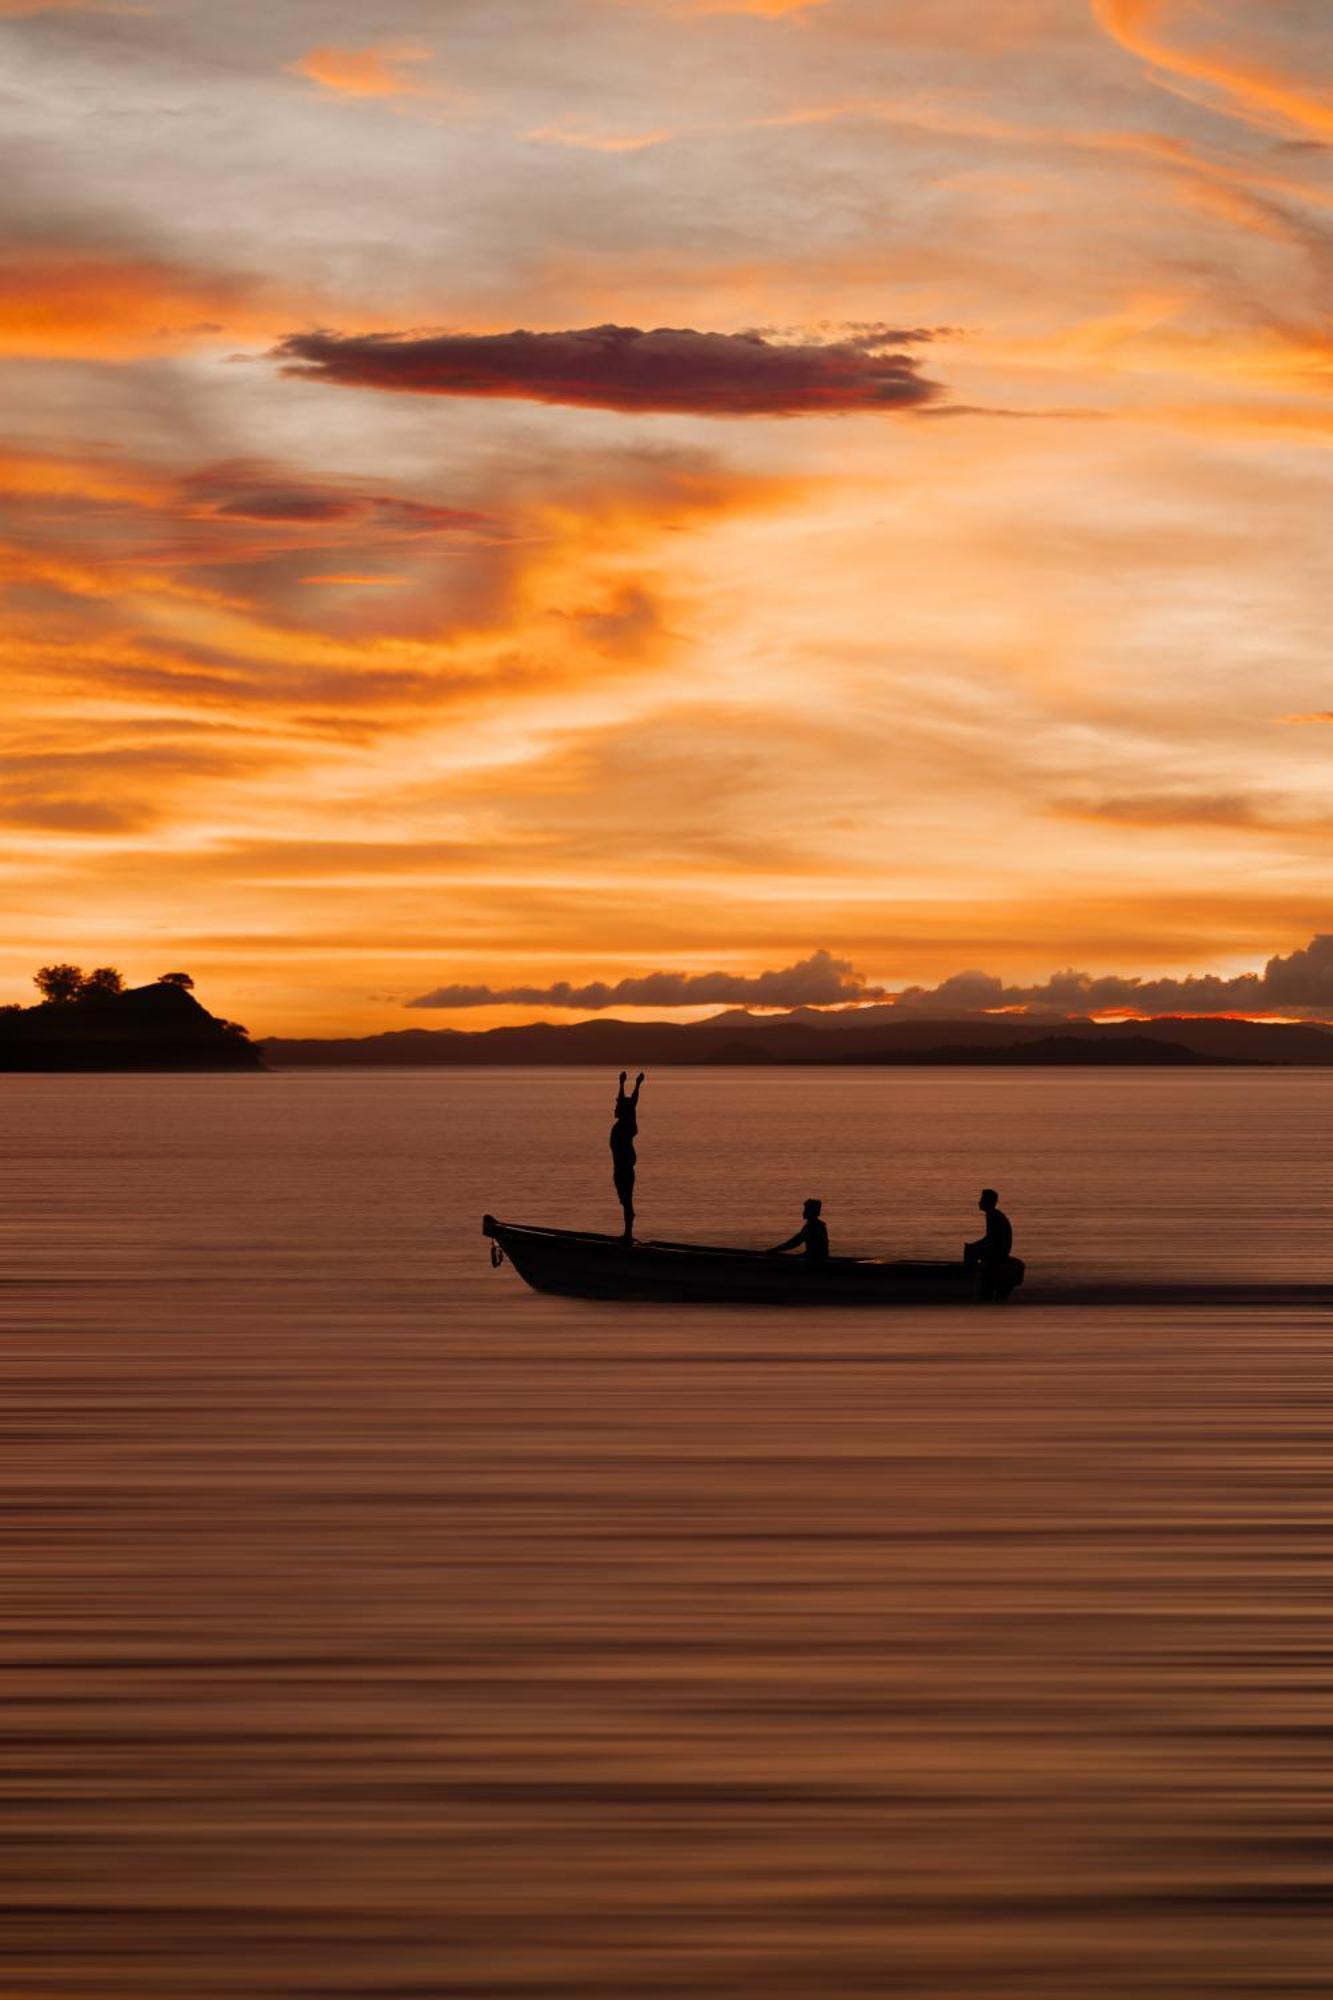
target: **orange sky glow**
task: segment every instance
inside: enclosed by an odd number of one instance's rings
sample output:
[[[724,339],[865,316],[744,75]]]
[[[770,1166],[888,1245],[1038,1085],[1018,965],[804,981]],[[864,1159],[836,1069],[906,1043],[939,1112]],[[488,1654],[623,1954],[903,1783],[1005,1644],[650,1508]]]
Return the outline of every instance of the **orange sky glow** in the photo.
[[[558,1015],[540,1001],[416,1003],[435,991],[522,992],[721,971],[744,981],[827,952],[873,994],[934,985],[978,966],[1018,990],[1069,966],[1149,980],[1246,973],[1330,930],[1333,335],[1333,91],[1325,8],[1244,0],[937,0],[386,0],[360,40],[328,0],[108,8],[0,4],[8,99],[0,196],[0,587],[4,604],[0,1000],[25,999],[41,962],[117,963],[132,981],[187,967],[207,1005],[263,1034],[467,1026]]]

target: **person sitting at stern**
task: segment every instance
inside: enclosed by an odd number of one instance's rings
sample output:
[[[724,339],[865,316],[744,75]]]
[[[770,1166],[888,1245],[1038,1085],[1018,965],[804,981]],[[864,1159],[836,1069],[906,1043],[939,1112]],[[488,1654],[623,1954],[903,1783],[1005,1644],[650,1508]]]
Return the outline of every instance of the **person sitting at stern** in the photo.
[[[826,1261],[829,1256],[829,1237],[827,1227],[821,1219],[822,1202],[818,1199],[810,1198],[803,1205],[804,1226],[794,1235],[765,1254],[774,1255],[801,1248],[809,1261]]]
[[[998,1193],[992,1188],[982,1190],[978,1205],[986,1217],[985,1235],[980,1239],[967,1243],[964,1247],[964,1268],[978,1272],[979,1284],[978,1296],[984,1299],[1005,1295],[1001,1282],[1013,1249],[1013,1231],[1009,1219],[999,1207]]]

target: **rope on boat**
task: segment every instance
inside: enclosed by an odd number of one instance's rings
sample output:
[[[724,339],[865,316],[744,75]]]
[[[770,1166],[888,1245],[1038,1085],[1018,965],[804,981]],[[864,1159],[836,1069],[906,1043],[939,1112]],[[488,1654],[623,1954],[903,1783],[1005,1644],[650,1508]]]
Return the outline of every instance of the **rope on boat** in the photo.
[[[501,1245],[498,1240],[492,1238],[490,1245],[490,1260],[492,1268],[499,1268],[505,1261],[505,1254]]]

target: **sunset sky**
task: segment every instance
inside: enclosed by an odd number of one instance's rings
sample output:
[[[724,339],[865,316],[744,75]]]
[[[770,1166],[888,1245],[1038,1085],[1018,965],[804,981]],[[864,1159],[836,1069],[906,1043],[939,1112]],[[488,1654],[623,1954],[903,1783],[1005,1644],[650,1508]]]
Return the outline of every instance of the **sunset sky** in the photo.
[[[486,1024],[553,1014],[549,1001],[475,998],[720,970],[745,980],[830,953],[856,991],[932,984],[974,967],[1021,986],[1069,966],[1118,975],[1239,974],[1332,928],[1333,52],[1326,0],[442,0],[351,9],[325,0],[0,1],[2,494],[5,643],[0,1000],[29,999],[31,969],[53,957],[119,965],[132,982],[184,966],[208,1005],[262,1033]]]

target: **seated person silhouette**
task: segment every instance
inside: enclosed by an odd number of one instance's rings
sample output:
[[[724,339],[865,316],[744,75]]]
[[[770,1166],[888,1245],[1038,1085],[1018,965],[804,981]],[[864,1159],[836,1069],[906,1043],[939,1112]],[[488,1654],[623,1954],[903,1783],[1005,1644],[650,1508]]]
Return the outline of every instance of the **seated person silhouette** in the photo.
[[[994,1189],[987,1188],[982,1191],[978,1204],[986,1218],[985,1236],[964,1245],[964,1268],[978,1273],[978,1296],[983,1299],[1005,1296],[1010,1288],[1005,1282],[1005,1269],[1012,1255],[1013,1233],[1009,1219],[999,1207],[999,1197]]]
[[[829,1239],[827,1227],[821,1219],[822,1202],[810,1197],[803,1205],[804,1225],[795,1235],[767,1252],[770,1257],[802,1247],[806,1259],[813,1262],[824,1261],[829,1258]]]
[[[634,1220],[634,1197],[636,1170],[637,1105],[645,1074],[639,1073],[632,1093],[627,1093],[625,1088],[627,1072],[621,1071],[609,1141],[612,1157],[614,1188],[624,1214],[624,1234],[626,1241],[632,1240]]]

